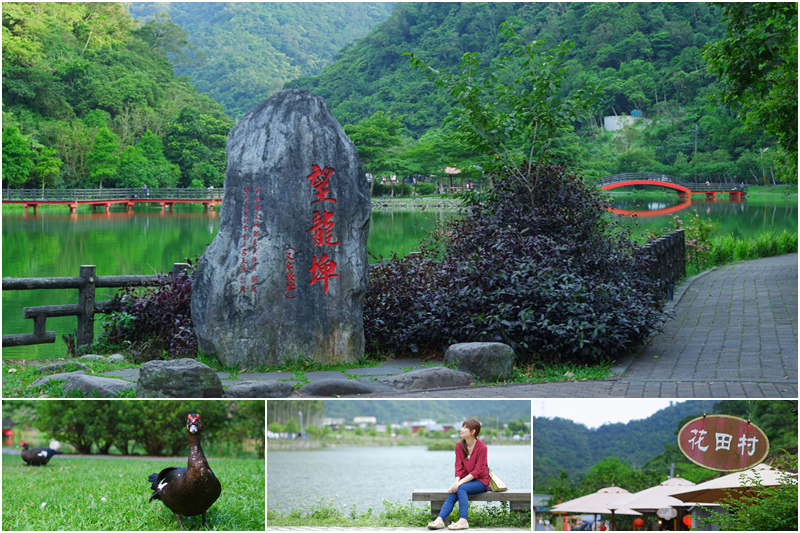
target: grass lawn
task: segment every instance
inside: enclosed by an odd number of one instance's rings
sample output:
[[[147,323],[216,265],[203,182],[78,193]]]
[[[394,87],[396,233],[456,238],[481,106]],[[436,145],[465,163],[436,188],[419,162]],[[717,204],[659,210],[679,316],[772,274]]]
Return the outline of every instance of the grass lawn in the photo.
[[[337,527],[342,528],[353,527],[364,528],[387,527],[414,527],[424,531],[426,526],[432,519],[430,513],[430,504],[421,504],[420,502],[394,503],[384,500],[382,510],[370,510],[364,513],[359,513],[353,509],[343,509],[332,501],[322,501],[308,509],[284,512],[278,508],[268,509],[268,524],[274,527],[299,526],[310,527]],[[508,504],[482,504],[472,503],[469,508],[468,520],[471,527],[488,528],[515,528],[531,531],[531,512],[510,511]],[[451,522],[457,521],[459,517],[458,505],[449,516]]]
[[[3,529],[37,531],[74,530],[97,531],[178,530],[179,526],[173,513],[158,500],[147,501],[152,494],[147,476],[168,466],[186,466],[186,458],[155,459],[106,456],[74,457],[62,455],[53,457],[48,465],[39,467],[25,466],[19,455],[2,454],[2,507]],[[265,530],[265,466],[263,460],[229,459],[212,459],[208,462],[222,484],[222,494],[207,514],[209,524],[216,530]],[[190,530],[200,528],[202,517],[184,518],[184,526]]]

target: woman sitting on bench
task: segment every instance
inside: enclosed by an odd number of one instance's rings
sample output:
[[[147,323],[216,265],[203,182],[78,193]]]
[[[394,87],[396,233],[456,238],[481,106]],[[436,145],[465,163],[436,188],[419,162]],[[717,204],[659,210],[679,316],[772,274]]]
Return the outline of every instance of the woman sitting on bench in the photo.
[[[487,445],[476,438],[480,435],[481,425],[477,419],[471,417],[463,423],[459,434],[462,439],[456,446],[455,453],[455,482],[448,490],[449,495],[445,501],[439,514],[435,520],[427,525],[428,529],[441,529],[445,527],[444,519],[448,517],[458,500],[460,519],[447,527],[451,530],[465,530],[469,527],[467,519],[470,495],[486,492],[489,484],[489,472],[487,460]]]

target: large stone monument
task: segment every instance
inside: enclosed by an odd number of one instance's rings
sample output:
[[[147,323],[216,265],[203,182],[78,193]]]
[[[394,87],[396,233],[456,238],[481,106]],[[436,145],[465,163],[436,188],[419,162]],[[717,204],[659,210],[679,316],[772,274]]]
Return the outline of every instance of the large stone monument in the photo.
[[[252,110],[230,130],[227,140],[227,166],[219,232],[200,259],[193,288],[192,310],[200,351],[217,355],[222,363],[248,367],[277,364],[300,356],[323,362],[350,362],[364,356],[363,305],[368,279],[368,264],[366,250],[370,213],[368,185],[356,149],[322,99],[305,90],[288,90],[277,93]]]

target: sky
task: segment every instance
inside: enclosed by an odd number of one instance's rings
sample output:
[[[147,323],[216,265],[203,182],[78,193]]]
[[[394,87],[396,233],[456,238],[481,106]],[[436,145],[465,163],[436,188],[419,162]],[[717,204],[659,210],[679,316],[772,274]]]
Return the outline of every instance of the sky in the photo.
[[[610,423],[626,423],[632,420],[645,419],[660,410],[667,407],[672,403],[676,403],[681,400],[641,399],[555,399],[551,400],[532,400],[532,413],[533,417],[557,418],[564,418],[586,426],[591,429]]]

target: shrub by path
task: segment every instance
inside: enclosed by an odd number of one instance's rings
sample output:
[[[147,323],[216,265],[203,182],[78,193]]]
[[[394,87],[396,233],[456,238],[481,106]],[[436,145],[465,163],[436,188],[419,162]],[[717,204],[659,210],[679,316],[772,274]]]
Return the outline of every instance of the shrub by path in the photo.
[[[476,398],[485,397],[583,397],[595,398],[618,397],[644,398],[650,397],[691,398],[798,398],[798,254],[788,254],[726,265],[702,273],[684,282],[676,291],[675,299],[666,306],[672,317],[637,355],[619,363],[614,371],[622,376],[615,379],[578,382],[556,382],[487,387],[474,387],[422,392],[392,394],[391,396]],[[379,393],[367,396],[381,397]]]

